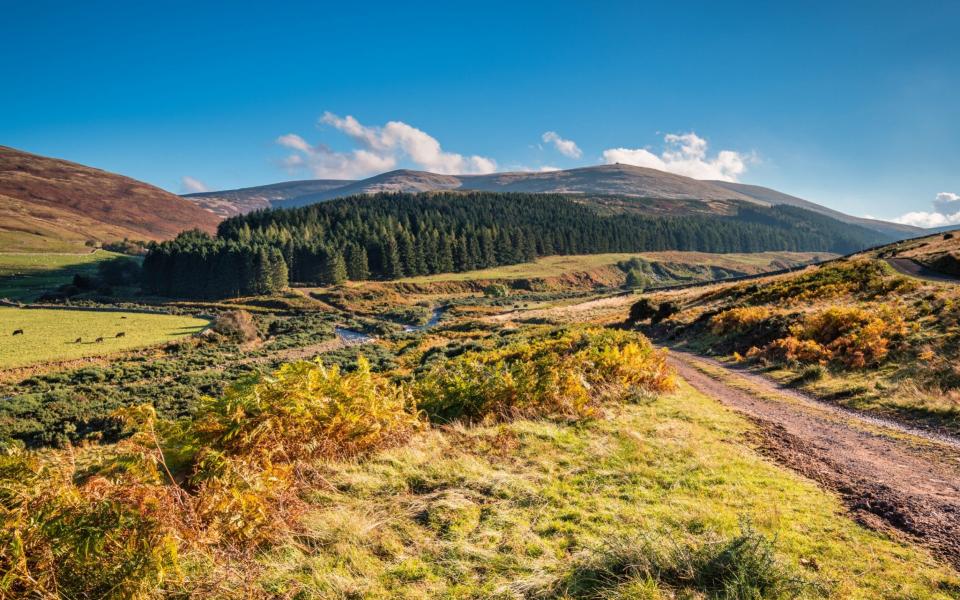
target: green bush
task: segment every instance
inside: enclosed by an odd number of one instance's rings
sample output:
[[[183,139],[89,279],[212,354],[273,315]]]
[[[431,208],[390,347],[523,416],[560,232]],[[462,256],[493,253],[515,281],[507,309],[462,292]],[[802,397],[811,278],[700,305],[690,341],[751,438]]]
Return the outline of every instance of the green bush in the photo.
[[[506,298],[509,294],[509,288],[502,284],[491,284],[486,286],[483,291],[485,296],[493,298]]]
[[[624,286],[625,288],[634,290],[640,292],[650,286],[651,280],[648,276],[636,269],[632,269],[627,272]]]

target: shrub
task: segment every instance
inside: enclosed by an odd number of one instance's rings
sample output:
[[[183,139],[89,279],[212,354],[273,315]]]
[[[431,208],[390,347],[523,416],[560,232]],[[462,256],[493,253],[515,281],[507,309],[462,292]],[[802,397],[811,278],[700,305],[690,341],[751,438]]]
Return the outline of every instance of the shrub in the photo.
[[[653,318],[657,312],[656,306],[647,298],[642,298],[631,306],[628,318],[628,323],[636,323]]]
[[[259,338],[259,332],[255,321],[250,313],[244,310],[236,310],[222,313],[216,320],[213,326],[213,330],[222,335],[235,341],[243,343],[255,341]]]
[[[487,286],[482,290],[485,296],[493,298],[503,298],[509,296],[509,288],[503,284],[495,283]]]
[[[192,430],[198,441],[212,451],[264,464],[285,463],[313,457],[340,458],[354,456],[394,443],[404,438],[420,424],[411,395],[406,390],[371,372],[369,361],[359,356],[356,371],[344,375],[337,366],[326,368],[319,362],[297,362],[284,365],[269,375],[258,375],[235,384],[220,398],[207,398],[200,408]]]
[[[417,391],[421,406],[432,416],[444,420],[465,419],[470,421],[503,420],[520,417],[546,417],[564,419],[579,419],[595,416],[605,400],[634,392],[667,390],[673,387],[673,379],[665,362],[665,352],[655,350],[643,336],[620,331],[589,329],[578,330],[562,329],[549,335],[514,343],[498,350],[466,354],[433,367],[418,383]]]
[[[763,357],[778,361],[795,361],[803,363],[823,363],[835,361],[849,368],[863,368],[877,365],[887,357],[892,343],[907,333],[907,325],[895,309],[886,307],[870,309],[840,306],[809,314],[790,327],[790,335],[773,341],[763,349]]]
[[[655,325],[677,313],[680,312],[680,306],[675,302],[669,301],[660,304],[657,311],[656,315],[652,318],[651,323]]]
[[[146,255],[148,242],[136,240],[129,240],[125,238],[125,240],[105,243],[101,246],[105,250],[133,256],[136,255]]]
[[[196,448],[190,481],[194,488],[194,505],[208,541],[238,543],[253,547],[273,539],[276,533],[287,528],[300,503],[296,490],[301,478],[296,473],[311,459],[355,457],[401,441],[422,425],[408,391],[371,372],[367,359],[357,358],[358,370],[344,375],[337,366],[327,368],[315,361],[286,364],[269,375],[257,375],[232,386],[220,399],[206,398],[193,422],[170,446]]]
[[[624,287],[626,288],[641,292],[650,285],[651,281],[649,277],[637,269],[631,269],[627,272]]]
[[[631,257],[630,259],[618,261],[616,265],[619,269],[625,273],[629,273],[631,271],[636,271],[641,274],[652,274],[653,272],[652,268],[649,262],[639,257]]]
[[[898,313],[891,309],[871,310],[855,307],[834,307],[808,316],[794,331],[806,339],[813,340],[823,345],[829,352],[831,358],[853,368],[861,368],[879,363],[888,355],[891,339],[905,335],[907,331],[906,324]]]
[[[766,307],[738,307],[726,310],[715,315],[710,318],[710,330],[716,335],[725,335],[731,333],[743,333],[755,327],[770,317],[775,312],[771,309]]]
[[[765,358],[779,362],[790,362],[813,363],[825,362],[832,358],[832,354],[820,344],[813,340],[803,340],[793,336],[787,336],[773,341],[764,348],[762,352],[748,352],[748,357],[753,357],[760,354]]]

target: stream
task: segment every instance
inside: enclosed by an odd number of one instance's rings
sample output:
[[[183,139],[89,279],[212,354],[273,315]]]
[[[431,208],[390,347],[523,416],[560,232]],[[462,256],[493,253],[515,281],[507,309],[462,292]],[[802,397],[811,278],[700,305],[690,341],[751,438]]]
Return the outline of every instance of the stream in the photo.
[[[354,330],[340,327],[335,327],[335,334],[344,341],[345,345],[350,346],[364,344],[372,342],[376,339],[375,336]],[[430,318],[425,325],[404,325],[404,332],[414,332],[426,330],[437,325],[445,312],[447,308],[439,307],[434,309]]]

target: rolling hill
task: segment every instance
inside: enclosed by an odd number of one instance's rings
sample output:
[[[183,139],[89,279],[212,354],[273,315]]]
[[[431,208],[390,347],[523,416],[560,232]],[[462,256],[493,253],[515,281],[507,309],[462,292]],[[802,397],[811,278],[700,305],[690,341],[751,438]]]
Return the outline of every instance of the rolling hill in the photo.
[[[231,216],[269,207],[287,208],[296,207],[348,196],[384,192],[475,191],[571,194],[585,196],[616,196],[660,201],[650,208],[655,214],[715,213],[730,214],[732,204],[745,203],[763,206],[785,204],[802,208],[895,237],[903,238],[922,233],[920,228],[852,216],[772,189],[745,184],[698,180],[658,170],[621,164],[615,164],[546,172],[510,172],[485,175],[447,175],[411,170],[395,170],[358,181],[318,180],[299,181],[226,191],[185,196],[222,216]]]
[[[173,237],[182,230],[195,228],[213,232],[219,219],[215,215],[176,195],[137,180],[67,161],[37,155],[0,145],[0,251],[75,251],[83,249],[88,241],[105,242],[124,239],[160,240]]]

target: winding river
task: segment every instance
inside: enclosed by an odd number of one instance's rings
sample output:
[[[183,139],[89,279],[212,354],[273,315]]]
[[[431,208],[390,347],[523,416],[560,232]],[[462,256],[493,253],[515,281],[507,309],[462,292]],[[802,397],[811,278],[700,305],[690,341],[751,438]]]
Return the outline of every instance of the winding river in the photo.
[[[338,337],[342,339],[345,345],[350,346],[369,343],[375,340],[375,336],[354,330],[340,327],[335,327],[335,332]],[[430,319],[423,325],[404,325],[404,332],[413,332],[422,331],[433,327],[437,325],[447,309],[443,307],[439,307],[434,309]]]

